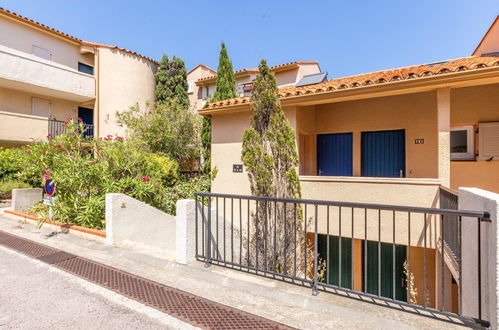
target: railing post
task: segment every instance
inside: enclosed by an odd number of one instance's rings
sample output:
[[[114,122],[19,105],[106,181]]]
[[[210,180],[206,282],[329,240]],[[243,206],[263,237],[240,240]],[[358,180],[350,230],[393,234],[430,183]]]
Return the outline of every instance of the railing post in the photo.
[[[312,295],[316,296],[318,293],[317,285],[318,281],[318,207],[319,206],[315,205],[315,220],[314,241],[314,277],[312,291]],[[305,238],[306,236],[306,231],[305,233]],[[307,253],[306,250],[305,253]]]
[[[207,252],[205,267],[210,267],[211,257],[211,198],[212,197],[208,196],[208,206],[207,204],[208,212],[207,228],[206,237],[207,235],[206,248]]]

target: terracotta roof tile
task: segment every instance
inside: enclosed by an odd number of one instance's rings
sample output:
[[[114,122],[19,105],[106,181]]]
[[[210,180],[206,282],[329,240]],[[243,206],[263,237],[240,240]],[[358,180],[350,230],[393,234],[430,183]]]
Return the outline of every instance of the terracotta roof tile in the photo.
[[[478,57],[472,56],[464,58],[405,67],[350,76],[339,78],[335,78],[321,83],[299,87],[291,86],[280,88],[278,92],[278,97],[282,99],[295,96],[315,94],[359,87],[370,85],[377,85],[392,82],[398,82],[410,79],[416,79],[429,76],[442,75],[455,72],[481,69],[495,66],[499,66],[499,57]],[[238,98],[230,99],[219,102],[206,104],[204,109],[214,109],[237,104],[250,102],[251,97],[240,97]]]
[[[273,71],[286,69],[291,68],[292,68],[298,65],[309,64],[316,64],[319,62],[315,61],[296,61],[292,62],[276,65],[269,68]],[[259,72],[258,68],[246,68],[248,69],[243,69],[235,71],[234,73],[237,77],[237,75],[241,75],[244,73],[257,73]],[[202,78],[196,81],[199,82],[203,82],[216,79],[216,72],[214,75]]]

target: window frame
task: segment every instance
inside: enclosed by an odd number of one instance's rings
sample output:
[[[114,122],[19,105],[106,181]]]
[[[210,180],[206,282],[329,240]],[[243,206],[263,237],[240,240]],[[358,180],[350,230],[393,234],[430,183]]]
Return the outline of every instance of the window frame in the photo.
[[[449,139],[451,139],[452,132],[457,131],[467,131],[467,152],[459,152],[461,153],[454,152],[450,152],[450,161],[471,160],[476,160],[475,149],[475,129],[473,125],[465,125],[452,127],[451,126]],[[450,144],[450,148],[452,147]]]
[[[80,61],[78,61],[78,72],[79,72],[89,75],[94,76],[94,66],[88,64]],[[91,74],[80,70],[80,65],[82,65],[88,67],[92,69],[92,73]]]

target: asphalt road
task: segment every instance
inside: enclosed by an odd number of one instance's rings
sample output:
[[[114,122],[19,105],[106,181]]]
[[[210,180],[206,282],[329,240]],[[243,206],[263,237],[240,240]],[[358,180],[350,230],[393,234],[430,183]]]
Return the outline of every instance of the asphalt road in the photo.
[[[88,290],[81,284],[81,280],[54,270],[51,266],[46,265],[0,247],[0,330],[7,329],[146,329],[163,329],[168,328],[159,322],[143,314],[134,311],[121,304],[108,300],[101,295]]]

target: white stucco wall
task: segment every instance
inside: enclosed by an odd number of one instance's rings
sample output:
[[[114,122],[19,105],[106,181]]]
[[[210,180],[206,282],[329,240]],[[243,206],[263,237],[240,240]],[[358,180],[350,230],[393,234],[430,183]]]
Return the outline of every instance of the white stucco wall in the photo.
[[[175,217],[167,214],[147,204],[125,195],[113,193],[114,194],[106,194],[106,241],[108,245],[134,248],[150,254],[173,260],[175,258],[176,238],[175,230],[176,222]]]
[[[71,67],[67,66],[7,47],[0,44],[0,86],[10,88],[22,90],[79,102],[90,100],[95,97],[95,82],[94,77],[84,73],[82,73]]]
[[[99,116],[95,119],[98,123],[99,136],[104,136],[108,134],[115,134],[124,135],[125,129],[117,125],[115,114],[117,111],[122,112],[137,104],[142,110],[146,110],[146,104],[154,102],[155,96],[155,79],[154,75],[157,69],[157,65],[150,61],[135,55],[117,49],[105,47],[99,47],[98,52],[98,70],[97,68],[98,84],[97,104]]]
[[[482,319],[490,321],[492,329],[497,329],[499,322],[499,298],[499,268],[498,239],[499,233],[497,223],[499,216],[499,194],[494,193],[476,188],[459,188],[459,209],[475,211],[484,211],[489,213],[491,222],[481,222],[481,239],[478,241],[478,224],[476,218],[463,218],[462,221],[462,294],[462,305],[463,307],[462,314],[477,318],[479,317],[478,312],[478,246],[477,242],[480,242],[482,271],[481,284]]]

